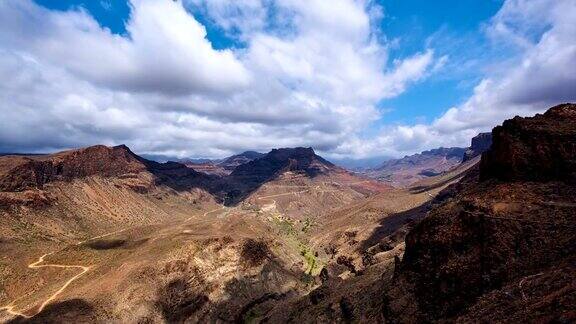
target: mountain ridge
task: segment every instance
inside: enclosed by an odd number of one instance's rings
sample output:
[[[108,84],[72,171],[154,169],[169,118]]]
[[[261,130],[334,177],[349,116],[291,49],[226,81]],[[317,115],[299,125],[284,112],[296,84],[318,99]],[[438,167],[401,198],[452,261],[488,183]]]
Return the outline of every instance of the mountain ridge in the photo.
[[[382,163],[379,167],[361,172],[360,173],[369,177],[375,179],[390,183],[395,186],[400,187],[406,187],[413,184],[418,181],[429,177],[438,175],[455,167],[461,163],[465,150],[464,148],[454,147],[449,148],[438,148],[411,155],[407,155],[402,158],[389,160]]]

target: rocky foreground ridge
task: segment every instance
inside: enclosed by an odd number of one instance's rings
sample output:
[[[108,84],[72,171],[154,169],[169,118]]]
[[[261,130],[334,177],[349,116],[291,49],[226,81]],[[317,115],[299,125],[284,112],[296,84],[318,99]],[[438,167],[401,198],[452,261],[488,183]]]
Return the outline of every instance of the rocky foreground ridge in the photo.
[[[313,318],[320,322],[403,323],[494,323],[574,323],[576,319],[576,186],[573,180],[576,154],[576,104],[565,104],[550,109],[547,113],[530,118],[515,118],[494,129],[492,149],[482,155],[482,162],[469,169],[463,179],[441,191],[431,203],[383,219],[381,231],[391,234],[374,246],[372,240],[364,254],[370,257],[370,250],[403,250],[404,254],[395,254],[393,262],[379,260],[381,251],[367,259],[366,267],[345,281],[329,272],[323,285],[301,298],[278,308],[269,316],[270,322],[306,322]],[[405,237],[404,244],[394,245],[393,237]],[[397,220],[403,219],[409,222],[395,231]],[[421,221],[411,221],[421,214]],[[498,172],[504,166],[506,173]]]
[[[529,118],[514,117],[493,130],[493,147],[483,155],[479,168],[458,184],[448,188],[441,196],[445,198],[406,236],[406,250],[403,261],[398,265],[392,288],[384,293],[383,317],[399,322],[450,318],[464,322],[481,320],[512,322],[530,321],[543,322],[571,322],[576,320],[576,245],[574,238],[576,228],[576,187],[574,183],[576,168],[576,104],[564,104],[550,109],[544,114]]]
[[[510,120],[505,121],[502,126],[496,127],[493,132],[494,140],[493,148],[483,157],[480,175],[482,179],[489,179],[494,178],[506,181],[548,181],[553,180],[576,181],[576,109],[574,104],[564,104],[552,108],[543,114],[539,114],[531,118],[516,117]]]

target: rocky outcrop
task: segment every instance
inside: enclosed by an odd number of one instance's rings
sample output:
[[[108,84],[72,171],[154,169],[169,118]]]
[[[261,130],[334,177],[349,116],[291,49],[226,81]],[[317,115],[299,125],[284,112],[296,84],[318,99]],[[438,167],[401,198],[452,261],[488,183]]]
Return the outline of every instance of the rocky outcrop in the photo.
[[[486,321],[520,322],[525,321],[548,322],[552,321],[569,322],[576,320],[576,301],[573,297],[576,293],[576,284],[572,278],[558,274],[576,272],[576,245],[573,240],[576,227],[576,186],[570,181],[575,175],[576,105],[562,105],[550,109],[547,113],[531,118],[515,118],[494,129],[492,148],[484,154],[479,168],[475,168],[463,181],[447,190],[444,197],[406,237],[406,252],[398,270],[393,288],[385,293],[383,310],[387,318],[399,321],[429,321],[433,319],[458,319],[479,320],[474,315],[481,314]]]
[[[135,173],[145,170],[146,166],[125,146],[109,147],[99,145],[82,149],[62,152],[51,155],[26,157],[13,157],[11,166],[8,162],[4,173],[0,178],[0,191],[20,191],[33,188],[42,188],[46,183],[58,180],[69,181],[73,179],[94,175],[113,176],[129,173]],[[6,156],[6,160],[11,158]]]
[[[301,174],[311,178],[334,171],[344,171],[316,154],[312,148],[300,148],[288,148],[274,149],[264,156],[247,163],[238,166],[229,176],[225,178],[225,202],[231,204],[237,203],[243,199],[266,182],[273,180],[288,171]]]
[[[90,147],[48,155],[36,156],[5,156],[0,162],[0,191],[15,192],[31,189],[42,189],[46,183],[57,181],[66,181],[93,176],[110,177],[121,177],[129,175],[135,176],[143,172],[151,173],[159,184],[169,180],[173,182],[182,178],[197,179],[199,174],[195,171],[182,164],[174,162],[160,163],[144,159],[135,154],[127,147],[123,145],[112,147],[100,145]]]
[[[231,176],[235,178],[242,178],[246,180],[260,182],[273,178],[283,172],[288,171],[302,172],[311,177],[321,174],[337,167],[316,154],[312,148],[303,148],[290,148],[274,149],[264,156],[260,158],[239,166],[232,172]]]
[[[480,155],[486,151],[491,147],[492,141],[492,133],[488,132],[486,133],[481,133],[476,136],[472,138],[470,147],[465,150],[462,160],[463,163],[472,159]]]
[[[543,115],[539,114],[531,118],[524,118],[518,117],[504,122],[502,126],[496,127],[493,132],[494,142],[492,149],[482,158],[481,167],[481,180],[493,178],[508,181],[546,181],[551,180],[576,181],[576,104],[564,104],[552,108]]]

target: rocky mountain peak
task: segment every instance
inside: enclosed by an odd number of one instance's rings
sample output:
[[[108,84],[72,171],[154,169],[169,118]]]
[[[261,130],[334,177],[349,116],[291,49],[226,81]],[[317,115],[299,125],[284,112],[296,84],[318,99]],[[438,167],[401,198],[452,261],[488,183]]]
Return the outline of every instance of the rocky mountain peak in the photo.
[[[466,150],[463,156],[462,163],[472,159],[481,154],[489,149],[492,143],[492,133],[487,132],[485,133],[481,133],[472,138],[471,142],[471,146]]]
[[[546,113],[526,118],[518,117],[505,121],[502,126],[494,127],[492,148],[486,152],[481,161],[481,179],[518,180],[541,181],[555,180],[576,181],[576,104],[562,104],[549,109]]]
[[[84,177],[93,175],[112,176],[129,173],[136,173],[146,169],[146,165],[124,145],[113,147],[107,147],[103,145],[98,145],[75,150],[65,151],[49,155],[8,157],[3,168],[5,172],[0,177],[0,189],[8,191],[18,191],[34,187],[41,188],[45,183],[57,180],[71,180],[75,178]]]
[[[270,178],[276,176],[280,173],[287,171],[303,172],[310,176],[315,176],[336,167],[334,165],[316,154],[312,148],[296,147],[298,148],[286,148],[274,149],[264,156],[245,164],[238,166],[231,175],[237,177],[243,177],[261,180]]]
[[[196,172],[179,163],[174,162],[160,163],[147,160],[135,154],[125,145],[110,147],[102,145],[93,146],[46,155],[22,156],[8,156],[4,157],[0,166],[0,191],[21,191],[33,188],[42,188],[46,183],[54,181],[70,181],[74,179],[92,176],[111,177],[129,174],[136,174],[147,171],[154,173],[158,176],[163,175],[185,174],[194,176]]]

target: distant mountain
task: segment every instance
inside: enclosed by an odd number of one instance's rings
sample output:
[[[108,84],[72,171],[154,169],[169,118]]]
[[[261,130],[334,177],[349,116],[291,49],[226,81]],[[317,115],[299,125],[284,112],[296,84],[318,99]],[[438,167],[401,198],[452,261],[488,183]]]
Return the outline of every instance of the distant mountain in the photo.
[[[223,167],[225,170],[232,171],[237,167],[262,157],[266,155],[266,154],[253,151],[247,151],[240,154],[234,155],[224,159],[217,163],[217,165]]]
[[[471,145],[465,152],[463,158],[463,162],[470,160],[486,151],[491,147],[492,141],[492,133],[488,132],[489,133],[481,133],[471,139]]]
[[[195,159],[184,159],[177,160],[175,161],[185,163],[200,164],[212,164],[217,163],[221,160],[215,159],[201,158],[197,158]]]
[[[332,170],[341,169],[332,163],[317,155],[312,148],[288,148],[274,149],[267,154],[261,157],[244,164],[237,166],[235,170],[230,175],[237,179],[242,179],[249,182],[256,182],[268,180],[286,171],[292,171],[305,174],[310,177],[316,176],[322,173],[326,173]]]
[[[254,192],[275,192],[274,187],[286,189],[287,188],[308,188],[312,187],[322,192],[331,192],[326,196],[322,195],[312,199],[304,198],[309,202],[300,206],[292,205],[286,208],[298,210],[305,206],[312,206],[323,200],[328,206],[316,205],[315,210],[309,210],[314,213],[339,204],[343,201],[351,201],[360,194],[362,196],[390,190],[389,186],[379,182],[362,178],[336,165],[316,154],[312,148],[296,147],[298,148],[286,148],[274,149],[261,157],[239,166],[227,177],[228,187],[232,190],[227,190],[226,202],[242,201]],[[324,201],[324,199],[330,197],[337,200]]]
[[[462,157],[467,149],[454,147],[452,148],[439,148],[412,155],[399,159],[388,160],[376,168],[361,172],[366,176],[383,181],[388,182],[397,187],[405,187],[425,178],[438,175],[449,170],[458,165],[462,162]]]
[[[157,154],[142,154],[141,157],[145,159],[162,163],[172,161],[170,162],[188,163],[192,163],[197,164],[217,162],[220,160],[216,160],[205,158],[181,158],[174,156],[165,155]]]
[[[187,166],[199,172],[202,172],[208,174],[223,176],[229,175],[237,167],[265,155],[265,154],[253,151],[248,151],[222,159],[188,159],[182,162]]]
[[[177,185],[183,179],[193,182],[205,176],[177,162],[171,162],[161,163],[145,159],[135,154],[125,145],[111,147],[98,145],[89,147],[61,152],[53,154],[24,156],[5,156],[0,165],[0,191],[22,191],[30,189],[42,189],[45,184],[56,181],[71,181],[92,176],[109,177],[137,177],[141,174],[146,173],[150,174],[155,178],[155,182],[147,181],[146,187],[150,188],[160,183],[164,183],[170,186]],[[141,191],[147,188],[140,188]]]
[[[358,159],[350,158],[341,158],[333,159],[335,158],[330,159],[333,163],[337,165],[352,171],[356,171],[359,172],[368,169],[372,169],[380,166],[383,162],[391,159],[391,157],[381,156],[365,158]]]

